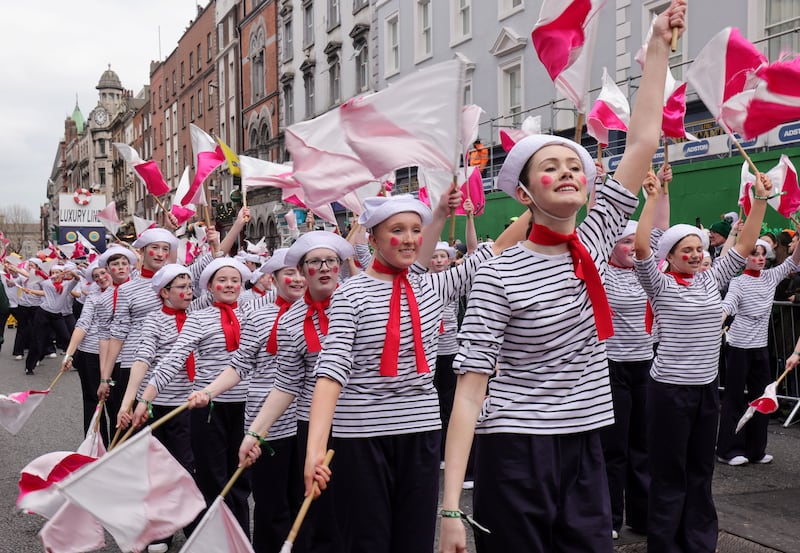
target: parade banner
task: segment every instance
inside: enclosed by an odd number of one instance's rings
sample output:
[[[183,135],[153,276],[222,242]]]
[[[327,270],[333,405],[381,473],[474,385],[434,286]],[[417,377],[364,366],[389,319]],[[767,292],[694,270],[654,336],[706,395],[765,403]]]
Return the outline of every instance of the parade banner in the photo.
[[[97,217],[98,212],[102,211],[106,206],[106,199],[104,195],[93,195],[89,193],[79,194],[76,190],[76,194],[59,194],[59,226],[82,227],[103,227],[102,223]]]

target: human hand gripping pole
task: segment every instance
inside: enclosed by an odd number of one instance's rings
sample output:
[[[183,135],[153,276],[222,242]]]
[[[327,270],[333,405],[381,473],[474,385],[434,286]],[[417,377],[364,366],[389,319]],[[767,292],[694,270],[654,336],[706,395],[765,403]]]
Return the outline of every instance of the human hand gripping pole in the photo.
[[[318,482],[314,480],[310,493],[305,497],[297,516],[279,553],[290,553],[294,542],[301,526],[313,500],[318,490]],[[334,450],[329,449],[326,454],[322,464],[323,467],[328,467],[334,455]]]

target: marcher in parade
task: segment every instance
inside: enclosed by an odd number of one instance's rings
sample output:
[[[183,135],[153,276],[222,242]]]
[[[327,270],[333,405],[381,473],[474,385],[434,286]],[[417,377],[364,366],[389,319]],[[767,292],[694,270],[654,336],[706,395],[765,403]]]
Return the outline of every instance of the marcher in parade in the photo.
[[[460,373],[447,441],[440,550],[447,553],[466,551],[466,535],[459,503],[466,462],[473,434],[477,435],[474,505],[476,520],[492,532],[475,534],[479,553],[517,551],[546,552],[613,552],[611,512],[599,430],[615,421],[603,341],[613,334],[610,311],[601,280],[609,255],[637,204],[637,196],[659,143],[663,89],[673,27],[683,32],[686,7],[684,0],[675,0],[656,20],[622,158],[615,173],[598,192],[596,204],[576,231],[576,216],[588,197],[587,182],[594,183],[595,161],[581,145],[557,136],[533,135],[518,141],[508,154],[498,177],[498,187],[530,208],[534,223],[529,239],[482,266],[474,282],[459,338],[462,345],[455,364]],[[488,381],[489,397],[483,400]]]

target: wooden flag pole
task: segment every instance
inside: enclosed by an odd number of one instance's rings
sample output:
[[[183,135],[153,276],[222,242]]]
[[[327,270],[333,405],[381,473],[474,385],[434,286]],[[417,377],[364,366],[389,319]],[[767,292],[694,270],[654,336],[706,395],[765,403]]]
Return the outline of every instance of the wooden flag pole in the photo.
[[[578,113],[578,115],[575,130],[575,136],[574,141],[579,144],[581,143],[582,132],[582,128],[584,124],[585,117],[584,113]]]
[[[299,532],[301,526],[318,489],[318,483],[314,480],[311,491],[305,498],[281,550],[281,553],[289,552]],[[334,455],[334,450],[330,449],[327,452],[322,465],[328,467]]]
[[[156,429],[170,420],[185,410],[190,406],[188,401],[183,404],[168,413],[156,421],[150,424],[151,431]]]
[[[93,428],[93,432],[96,433],[99,431],[99,428],[105,404],[105,400],[103,400],[99,402],[99,411]]]
[[[112,440],[107,449],[107,451],[111,451],[117,445],[122,431],[122,427],[118,427]],[[136,401],[134,398],[130,403],[125,412],[129,412],[133,410]]]
[[[677,48],[678,38],[678,29],[676,28],[672,28],[671,47],[671,52],[676,52]]]
[[[229,493],[236,481],[247,467],[247,465],[243,465],[237,468],[237,469],[226,484],[222,491],[218,495],[223,498]]]
[[[668,141],[667,135],[662,135],[663,139],[664,162],[662,166],[669,166]],[[665,181],[661,184],[665,195],[668,195],[669,191],[668,187],[669,185],[669,181]]]
[[[456,219],[455,210],[451,210],[450,219],[448,241],[451,246],[455,244],[455,227]],[[451,192],[457,188],[457,178],[455,175],[453,178],[453,188],[449,191]]]
[[[58,373],[51,383],[48,388],[48,391],[52,391],[52,390],[56,384],[60,379],[66,371],[59,371]]]

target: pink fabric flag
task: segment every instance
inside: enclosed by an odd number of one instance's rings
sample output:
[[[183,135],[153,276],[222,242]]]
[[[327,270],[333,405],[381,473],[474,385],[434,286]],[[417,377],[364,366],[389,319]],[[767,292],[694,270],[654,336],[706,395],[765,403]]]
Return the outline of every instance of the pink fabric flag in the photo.
[[[761,82],[754,90],[747,90],[733,97],[722,106],[721,118],[730,129],[749,139],[765,133],[782,124],[800,119],[800,93],[795,92],[792,96],[771,92],[765,82]]]
[[[144,183],[149,193],[156,196],[160,196],[169,192],[170,188],[166,183],[160,169],[155,161],[143,161],[136,150],[127,144],[117,142],[113,143],[120,155],[140,177]]]
[[[373,175],[343,138],[340,110],[335,108],[314,119],[295,124],[287,128],[285,134],[286,146],[293,159],[293,178],[303,187],[307,194],[320,202],[328,202],[335,201],[346,193],[375,180]]]
[[[628,100],[613,80],[608,76],[607,68],[603,67],[602,88],[598,98],[586,118],[587,133],[595,138],[600,144],[609,145],[609,130],[627,131],[627,126],[630,120],[630,106]]]
[[[190,123],[190,134],[193,152],[195,157],[195,175],[187,193],[183,197],[179,199],[179,203],[184,206],[198,203],[197,196],[203,183],[210,173],[226,161],[223,151],[219,144],[209,135],[203,130],[195,125]]]
[[[687,84],[685,82],[678,85],[673,92],[667,99],[663,111],[662,126],[662,130],[665,136],[672,138],[687,138],[688,134],[685,129],[684,121],[686,110],[686,102],[685,95]]]
[[[478,136],[480,118],[484,111],[480,106],[471,104],[463,106],[462,110],[461,133],[462,155],[464,164],[468,165],[468,153]]]
[[[96,458],[78,453],[63,451],[57,451],[40,456],[29,463],[22,469],[19,482],[19,494],[16,501],[17,507],[22,510],[38,514],[46,518],[52,518],[66,501],[55,484],[64,480],[71,474],[88,464],[94,462]]]
[[[778,407],[777,392],[777,382],[773,382],[766,387],[762,396],[751,402],[748,408],[737,424],[735,431],[737,434],[752,417],[757,412],[764,414],[770,414],[776,411]]]
[[[766,58],[753,44],[746,40],[736,28],[728,27],[719,32],[698,54],[687,73],[687,80],[692,85],[710,113],[718,120],[724,103],[747,88],[752,88],[753,82],[752,74],[763,64],[767,62]]]
[[[0,394],[0,426],[2,426],[9,432],[14,435],[18,433],[44,398],[49,392],[49,390],[36,391],[35,389],[23,392],[18,392],[7,395]]]
[[[178,225],[181,225],[192,218],[196,213],[194,210],[182,206],[178,204],[173,204],[170,208],[170,212],[175,216],[178,222]]]
[[[310,209],[313,213],[329,223],[336,225],[337,223],[333,210],[330,203],[321,203],[313,205],[309,204],[304,188],[297,186],[293,188],[286,188],[282,189],[282,201],[290,203],[306,209]]]
[[[234,553],[253,553],[253,549],[247,537],[225,503],[223,498],[218,496],[208,510],[180,551],[180,553],[217,553],[221,552]]]
[[[280,164],[243,155],[239,157],[239,167],[241,175],[242,190],[249,190],[255,188],[270,186],[278,188],[295,187],[297,184],[292,175],[294,167],[290,164]]]
[[[65,502],[48,522],[43,526],[38,535],[47,553],[81,553],[97,550],[105,546],[105,536],[103,528],[99,521],[88,512],[69,502]]]
[[[459,59],[452,59],[412,73],[385,89],[364,97],[351,99],[340,106],[341,127],[346,141],[375,178],[404,167],[417,166],[445,171],[455,174],[460,154],[464,65]]]
[[[117,213],[115,201],[112,201],[102,210],[98,212],[96,216],[111,233],[114,234],[119,230],[122,222],[119,218]]]
[[[796,169],[787,155],[781,155],[778,164],[766,172],[772,183],[772,194],[780,194],[766,202],[784,217],[791,217],[800,207],[800,189]],[[740,198],[748,188],[748,184],[754,183],[755,178],[750,172],[746,161],[742,168],[742,183],[740,189]],[[749,202],[749,194],[744,198]]]
[[[485,194],[483,186],[483,182],[480,170],[476,167],[473,167],[466,182],[460,187],[463,194],[463,199],[461,204],[455,211],[455,215],[468,215],[464,210],[464,203],[468,198],[473,204],[474,210],[473,215],[478,216],[482,214],[485,208]]]
[[[61,491],[70,501],[86,510],[96,517],[111,534],[123,551],[141,550],[154,540],[169,536],[192,521],[206,506],[203,498],[191,476],[153,435],[149,427],[145,427],[142,431],[91,465],[69,477],[60,484]]]
[[[499,132],[500,140],[504,151],[509,152],[516,142],[532,134],[541,134],[541,116],[528,116],[523,121],[520,129],[501,129]]]
[[[596,32],[597,20],[596,15],[606,0],[544,0],[539,14],[539,18],[532,31],[532,41],[538,56],[558,90],[575,105],[579,112],[585,112],[585,98],[588,91],[591,65],[591,56]]]

